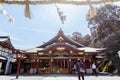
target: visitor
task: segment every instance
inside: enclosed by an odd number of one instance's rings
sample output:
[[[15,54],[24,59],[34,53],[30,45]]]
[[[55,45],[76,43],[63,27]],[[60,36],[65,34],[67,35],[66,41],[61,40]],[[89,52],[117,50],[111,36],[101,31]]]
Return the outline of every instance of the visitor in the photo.
[[[96,67],[96,65],[94,61],[92,64],[92,75],[93,75],[97,76]]]
[[[81,80],[80,76],[81,78],[82,76],[82,80],[84,80],[84,72],[85,74],[84,66],[84,62],[83,64],[82,60],[78,59],[78,62],[76,64],[76,69],[78,77],[78,80]]]

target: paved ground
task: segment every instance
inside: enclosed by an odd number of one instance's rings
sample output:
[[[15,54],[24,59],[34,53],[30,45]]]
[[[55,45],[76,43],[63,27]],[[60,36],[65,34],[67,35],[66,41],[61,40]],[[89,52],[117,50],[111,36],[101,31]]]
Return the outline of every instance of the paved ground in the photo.
[[[26,75],[22,76],[23,75],[19,76],[19,78],[17,80],[74,80],[78,80],[76,75],[37,75],[33,76],[35,75],[28,76]],[[104,75],[100,75],[96,77],[96,76],[87,75],[86,77],[85,75],[85,80],[120,80],[120,76],[116,76]],[[15,79],[15,75],[9,75],[5,76],[1,75],[0,78],[0,80],[15,80],[17,79]]]

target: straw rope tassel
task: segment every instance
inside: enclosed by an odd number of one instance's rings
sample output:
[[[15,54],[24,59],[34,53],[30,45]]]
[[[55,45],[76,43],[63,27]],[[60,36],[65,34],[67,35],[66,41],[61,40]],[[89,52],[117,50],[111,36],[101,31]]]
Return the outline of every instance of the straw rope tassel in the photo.
[[[90,9],[89,10],[88,15],[89,13],[88,18],[89,19],[90,19],[96,15],[97,13],[96,9],[93,7],[90,1],[91,0],[88,0]]]
[[[97,12],[95,11],[97,10],[92,7],[90,7],[89,14],[89,19],[90,19],[95,16]]]
[[[0,4],[0,13],[2,10],[2,4]]]
[[[25,16],[29,18],[31,18],[30,9],[29,4],[26,4],[25,9]],[[27,1],[28,1],[29,0],[27,0]]]

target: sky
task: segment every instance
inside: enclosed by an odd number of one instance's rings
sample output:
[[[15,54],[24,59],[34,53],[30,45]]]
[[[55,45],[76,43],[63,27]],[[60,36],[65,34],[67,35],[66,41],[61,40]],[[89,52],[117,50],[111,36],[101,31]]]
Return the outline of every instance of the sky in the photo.
[[[32,5],[30,6],[31,14],[32,18],[30,19],[25,17],[25,6],[23,5],[9,5],[5,4],[7,5],[3,5],[4,10],[8,13],[13,17],[15,22],[11,25],[8,21],[5,15],[1,14],[0,15],[0,36],[10,36],[11,41],[13,45],[16,49],[24,49],[33,48],[41,45],[45,42],[49,41],[51,39],[57,34],[60,29],[60,27],[63,31],[65,35],[72,35],[72,33],[77,31],[78,32],[82,33],[83,36],[87,34],[90,34],[90,31],[88,27],[88,21],[86,20],[86,16],[88,12],[89,6],[81,6],[71,5],[57,4],[57,6],[65,13],[63,14],[67,16],[66,19],[65,23],[63,25],[61,22],[56,9],[55,4],[43,5]]]

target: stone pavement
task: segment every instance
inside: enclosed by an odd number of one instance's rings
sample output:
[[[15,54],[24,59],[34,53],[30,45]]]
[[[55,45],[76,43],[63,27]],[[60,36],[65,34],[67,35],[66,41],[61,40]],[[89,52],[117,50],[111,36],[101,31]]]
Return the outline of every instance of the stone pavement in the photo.
[[[13,75],[0,75],[0,80],[78,80],[77,76],[75,75],[28,75],[30,76],[24,75],[22,77],[22,75],[18,77],[20,78],[16,79],[14,78],[17,76]],[[85,80],[120,80],[120,76],[116,76],[104,75],[96,76],[98,77],[89,75],[87,76],[85,76]]]

